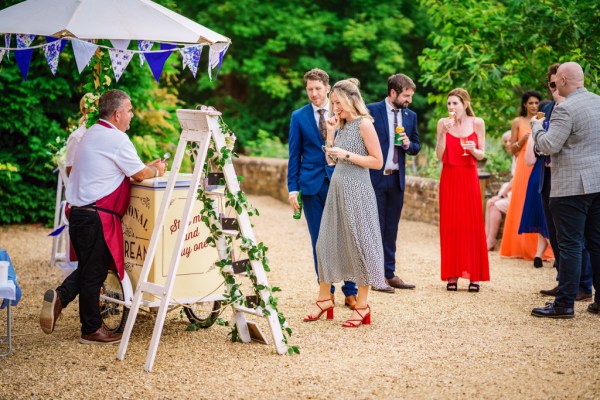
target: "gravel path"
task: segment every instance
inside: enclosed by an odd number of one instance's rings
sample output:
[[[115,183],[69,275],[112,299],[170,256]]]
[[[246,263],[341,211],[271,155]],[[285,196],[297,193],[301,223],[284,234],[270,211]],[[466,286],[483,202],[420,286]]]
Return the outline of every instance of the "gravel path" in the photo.
[[[0,227],[0,247],[6,248],[15,263],[25,297],[13,311],[14,354],[0,361],[0,399],[85,399],[282,398],[424,398],[599,399],[600,393],[600,317],[584,311],[589,303],[577,303],[575,319],[555,321],[530,317],[531,308],[543,305],[548,299],[538,294],[539,289],[553,287],[555,273],[548,262],[538,271],[529,262],[500,258],[496,252],[490,255],[492,281],[483,285],[480,294],[466,292],[466,282],[460,281],[458,293],[448,293],[439,278],[439,247],[437,226],[402,220],[399,237],[400,276],[418,287],[413,291],[398,291],[393,295],[373,292],[369,301],[373,310],[372,325],[358,329],[343,329],[340,325],[349,315],[348,309],[337,307],[334,321],[301,322],[317,292],[306,221],[294,221],[287,205],[268,197],[250,196],[251,203],[261,211],[261,216],[253,219],[257,238],[269,247],[268,254],[272,271],[269,275],[270,284],[281,287],[280,306],[294,331],[292,342],[300,346],[300,356],[278,356],[271,345],[231,343],[227,338],[228,328],[216,326],[197,332],[186,332],[187,321],[176,312],[169,313],[152,373],[144,373],[143,368],[153,325],[152,316],[139,315],[124,362],[116,360],[117,346],[85,346],[79,344],[78,307],[74,304],[65,310],[54,334],[45,336],[39,328],[38,318],[43,292],[62,281],[61,271],[48,266],[51,244],[48,229],[37,226]],[[1,312],[0,325],[5,326],[6,313]],[[337,304],[343,304],[343,295],[337,294]]]

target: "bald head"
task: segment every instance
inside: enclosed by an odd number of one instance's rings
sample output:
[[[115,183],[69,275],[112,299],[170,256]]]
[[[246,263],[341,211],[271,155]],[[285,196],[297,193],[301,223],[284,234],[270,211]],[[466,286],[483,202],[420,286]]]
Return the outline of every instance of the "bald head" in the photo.
[[[568,63],[561,64],[556,73],[558,83],[557,85],[559,94],[564,97],[568,96],[572,92],[577,89],[584,87],[584,73],[582,68],[577,62],[566,62]]]

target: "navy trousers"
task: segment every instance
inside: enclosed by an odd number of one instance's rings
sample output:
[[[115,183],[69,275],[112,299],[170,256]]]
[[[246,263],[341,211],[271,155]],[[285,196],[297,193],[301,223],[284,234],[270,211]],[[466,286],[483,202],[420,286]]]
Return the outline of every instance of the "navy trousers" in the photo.
[[[400,188],[400,184],[397,173],[389,175],[384,175],[380,181],[377,188],[374,188],[377,201],[379,220],[383,245],[385,278],[390,279],[395,276],[396,240],[397,242],[398,228],[403,205],[404,192]]]
[[[316,252],[316,247],[324,208],[329,188],[329,179],[325,178],[321,187],[317,194],[313,195],[302,195],[303,208],[311,238],[315,270],[318,279],[318,268]],[[345,281],[342,290],[345,296],[357,295],[357,288],[355,283],[350,281]],[[331,288],[331,292],[334,293],[336,288],[332,284]]]
[[[102,326],[102,321],[99,306],[100,289],[108,274],[108,265],[112,258],[104,238],[100,217],[96,211],[81,210],[74,208],[71,212],[69,218],[69,234],[78,259],[78,268],[68,276],[56,290],[63,307],[65,307],[79,295],[79,311],[82,334],[92,334]]]
[[[580,285],[583,245],[584,241],[589,254],[593,277],[593,285],[596,290],[595,297],[596,302],[600,302],[600,193],[561,197],[554,197],[550,199],[550,207],[556,226],[558,243],[560,255],[558,292],[555,301],[555,305],[563,307],[573,307],[576,295]]]

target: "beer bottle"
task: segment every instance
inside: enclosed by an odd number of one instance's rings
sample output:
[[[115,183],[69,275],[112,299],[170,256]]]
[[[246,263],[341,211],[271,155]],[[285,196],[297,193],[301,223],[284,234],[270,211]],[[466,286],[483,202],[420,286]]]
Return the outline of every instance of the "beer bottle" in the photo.
[[[294,211],[293,218],[295,219],[299,219],[301,218],[302,210],[302,204],[301,191],[299,191],[297,199],[299,206],[298,210]]]

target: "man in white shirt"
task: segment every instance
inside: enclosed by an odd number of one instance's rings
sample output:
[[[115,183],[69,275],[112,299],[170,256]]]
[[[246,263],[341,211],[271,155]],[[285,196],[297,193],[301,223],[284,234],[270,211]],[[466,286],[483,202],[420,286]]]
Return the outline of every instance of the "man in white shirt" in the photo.
[[[78,259],[78,268],[55,290],[49,290],[45,293],[40,318],[40,326],[45,333],[52,333],[57,319],[63,309],[79,295],[81,334],[80,342],[84,344],[107,344],[120,342],[121,334],[103,331],[99,306],[100,290],[110,268],[117,271],[121,279],[124,275],[123,240],[120,220],[129,205],[130,189],[130,177],[137,181],[164,175],[166,166],[161,160],[155,160],[146,165],[140,160],[130,139],[124,132],[128,130],[133,116],[133,110],[129,96],[121,90],[110,90],[99,98],[99,121],[87,130],[80,142],[73,164],[66,195],[69,206],[69,234]]]

